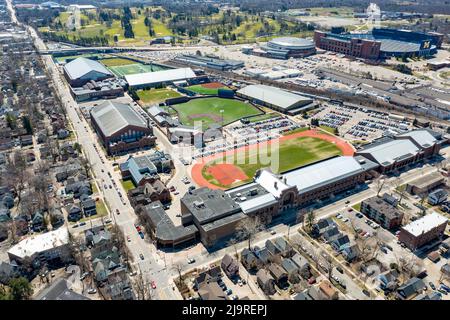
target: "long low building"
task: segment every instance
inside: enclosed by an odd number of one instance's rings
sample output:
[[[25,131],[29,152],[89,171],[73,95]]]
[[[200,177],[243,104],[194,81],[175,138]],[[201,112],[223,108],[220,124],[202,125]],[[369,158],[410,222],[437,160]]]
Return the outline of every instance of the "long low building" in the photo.
[[[194,72],[191,68],[180,68],[176,69],[172,69],[153,72],[141,73],[129,75],[125,75],[125,79],[131,89],[138,89],[158,86],[161,85],[167,85],[171,84],[175,81],[187,80],[191,79],[196,78],[196,74]]]
[[[444,140],[441,134],[427,129],[419,129],[392,137],[384,137],[365,146],[355,153],[379,164],[379,169],[381,173],[387,173],[392,171],[401,169],[406,166],[411,165],[438,154]]]
[[[313,101],[312,99],[301,95],[286,91],[278,88],[265,85],[249,85],[237,91],[236,94],[240,97],[247,99],[255,103],[269,107],[281,112],[291,114],[296,114],[308,109],[308,105],[311,105]]]
[[[108,100],[90,110],[91,121],[93,126],[100,138],[108,153],[109,154],[120,154],[132,150],[143,149],[154,146],[156,139],[153,134],[153,129],[149,125],[130,105],[114,102]]]

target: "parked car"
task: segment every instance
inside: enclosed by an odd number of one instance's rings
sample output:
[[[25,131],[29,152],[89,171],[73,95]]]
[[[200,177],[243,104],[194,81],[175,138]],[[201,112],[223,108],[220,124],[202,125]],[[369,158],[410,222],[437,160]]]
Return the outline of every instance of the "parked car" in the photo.
[[[433,282],[429,282],[429,285],[431,289],[436,290],[436,287]]]
[[[139,255],[141,260],[144,260],[145,259],[143,254],[142,253]]]
[[[342,274],[344,273],[343,269],[339,266],[335,268],[337,269],[336,270]]]

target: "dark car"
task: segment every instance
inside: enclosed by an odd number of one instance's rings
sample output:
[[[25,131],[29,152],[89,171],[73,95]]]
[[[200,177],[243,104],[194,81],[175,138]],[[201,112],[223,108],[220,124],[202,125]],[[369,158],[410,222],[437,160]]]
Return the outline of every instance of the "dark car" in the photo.
[[[144,257],[142,253],[139,255],[141,260],[144,260]]]
[[[339,266],[335,268],[337,269],[336,270],[342,274],[344,273],[343,269]]]
[[[431,289],[436,290],[436,286],[433,284],[435,283],[429,282],[429,285]]]

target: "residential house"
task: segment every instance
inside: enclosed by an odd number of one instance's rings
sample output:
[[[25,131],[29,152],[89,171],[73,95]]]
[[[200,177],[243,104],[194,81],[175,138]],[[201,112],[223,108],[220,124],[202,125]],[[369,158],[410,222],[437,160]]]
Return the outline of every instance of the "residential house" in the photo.
[[[244,266],[247,270],[252,270],[257,269],[261,266],[260,261],[255,255],[252,251],[245,247],[241,253],[241,261]]]
[[[81,210],[78,206],[74,205],[72,205],[68,211],[68,220],[72,222],[75,222],[81,219],[83,215]]]
[[[89,198],[81,202],[81,206],[83,209],[84,214],[86,217],[94,215],[98,214],[97,213],[96,206],[96,202],[91,198]]]
[[[450,277],[450,265],[449,263],[445,263],[447,264],[442,265],[441,269],[440,269],[442,273],[448,277]]]
[[[216,281],[213,281],[209,282],[205,282],[201,283],[198,289],[198,294],[201,300],[227,300],[227,297],[225,293]]]
[[[296,253],[291,259],[297,266],[299,270],[299,274],[305,279],[309,279],[311,277],[310,266],[310,265],[307,259],[298,253]]]
[[[271,262],[273,258],[267,248],[255,248],[254,253],[259,260],[261,265],[263,266]]]
[[[294,253],[293,249],[289,243],[282,237],[278,237],[278,238],[273,239],[273,244],[278,248],[280,252],[283,257],[289,257]]]
[[[341,253],[344,258],[347,262],[351,262],[352,261],[359,256],[359,250],[358,246],[354,243],[350,242],[350,245],[344,248]]]
[[[43,214],[39,212],[35,212],[31,220],[31,226],[33,230],[33,231],[38,232],[42,231],[46,228],[44,216]]]
[[[331,245],[335,251],[340,252],[344,250],[344,248],[348,247],[350,245],[350,241],[348,236],[346,235],[341,235],[333,241],[332,240]]]
[[[221,265],[222,269],[225,273],[230,279],[235,277],[239,275],[239,264],[237,260],[228,254],[227,254],[222,258]]]
[[[194,280],[194,288],[198,289],[199,287],[200,289],[201,284],[205,282],[217,282],[222,276],[222,272],[220,266],[216,266],[207,270],[200,272]]]
[[[298,282],[299,278],[299,274],[300,270],[298,267],[291,259],[287,258],[288,259],[283,259],[281,265],[286,272],[288,276],[288,280],[292,283],[294,283]]]
[[[341,234],[337,226],[332,226],[326,230],[322,235],[322,238],[328,243],[330,243],[334,241],[341,236]]]
[[[319,220],[316,224],[314,224],[312,229],[312,233],[315,237],[319,237],[320,236],[326,231],[330,228],[337,227],[336,223],[330,218],[326,218],[326,219]]]
[[[90,300],[89,298],[81,294],[76,293],[76,292],[69,288],[69,282],[65,279],[62,278],[58,279],[40,293],[37,296],[34,300],[68,300],[75,301]]]
[[[279,265],[275,263],[271,263],[268,267],[268,270],[275,281],[278,287],[283,288],[286,286],[288,279],[288,275],[286,271]]]
[[[268,271],[264,269],[260,269],[257,273],[256,275],[257,279],[257,282],[259,286],[263,291],[266,295],[272,295],[276,292],[275,287],[275,281],[271,275]]]
[[[416,277],[409,279],[406,283],[399,287],[398,288],[396,292],[397,294],[397,298],[401,300],[407,300],[412,298],[423,291],[426,287],[426,286],[423,280]]]
[[[0,206],[0,222],[6,222],[11,220],[11,216],[10,211],[8,208],[1,208]]]
[[[328,300],[337,300],[339,299],[339,295],[337,289],[327,280],[322,280],[319,285],[319,288],[320,290]]]

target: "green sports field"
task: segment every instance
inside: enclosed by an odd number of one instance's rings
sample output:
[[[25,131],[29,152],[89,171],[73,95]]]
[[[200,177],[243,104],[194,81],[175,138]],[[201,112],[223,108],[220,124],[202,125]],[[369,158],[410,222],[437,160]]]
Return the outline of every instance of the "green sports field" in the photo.
[[[126,65],[135,64],[136,62],[132,60],[121,58],[109,58],[107,59],[102,59],[100,62],[107,67],[111,67],[122,66]]]
[[[247,150],[245,154],[239,154],[239,159],[236,153],[235,159],[231,158],[232,163],[241,169],[249,178],[247,181],[239,181],[236,185],[226,186],[220,185],[207,171],[209,167],[217,163],[223,163],[226,161],[230,162],[230,158],[224,159],[217,159],[208,164],[203,168],[202,173],[203,177],[210,183],[223,187],[233,187],[251,180],[258,169],[265,167],[269,167],[274,172],[278,173],[287,171],[338,155],[343,153],[337,146],[330,142],[314,137],[299,137],[281,141],[279,145],[273,149],[269,146],[265,156],[266,150],[260,149],[256,150]]]
[[[194,85],[186,88],[187,89],[194,92],[205,95],[217,95],[219,89],[229,89],[228,87],[224,85],[223,87],[217,88],[208,88],[201,85]]]
[[[167,69],[158,65],[148,65],[137,63],[132,63],[132,64],[112,66],[108,67],[115,75],[119,77],[127,75],[142,73],[159,71]]]
[[[217,98],[207,98],[193,99],[186,103],[179,104],[171,106],[178,112],[180,122],[185,125],[193,126],[195,121],[202,121],[203,125],[203,129],[207,129],[213,124],[222,124],[222,114],[219,110],[223,110],[223,124],[225,125],[238,120],[244,117],[261,114],[262,112],[250,104],[232,99]]]
[[[152,89],[150,90],[139,90],[136,92],[140,100],[145,104],[151,105],[154,104],[158,104],[165,101],[166,99],[179,97],[182,95],[181,94],[173,90],[167,89]]]

